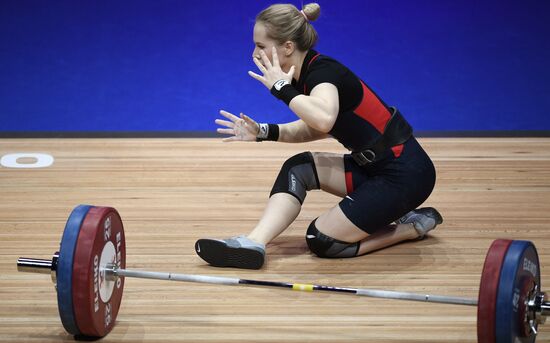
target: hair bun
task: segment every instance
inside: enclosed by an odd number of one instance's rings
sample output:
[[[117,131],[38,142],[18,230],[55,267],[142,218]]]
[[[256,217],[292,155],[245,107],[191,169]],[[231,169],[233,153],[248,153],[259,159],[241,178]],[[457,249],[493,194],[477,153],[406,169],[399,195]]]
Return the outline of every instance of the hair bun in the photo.
[[[302,11],[308,21],[313,21],[317,20],[320,14],[320,5],[317,3],[310,3],[305,5],[304,4]]]

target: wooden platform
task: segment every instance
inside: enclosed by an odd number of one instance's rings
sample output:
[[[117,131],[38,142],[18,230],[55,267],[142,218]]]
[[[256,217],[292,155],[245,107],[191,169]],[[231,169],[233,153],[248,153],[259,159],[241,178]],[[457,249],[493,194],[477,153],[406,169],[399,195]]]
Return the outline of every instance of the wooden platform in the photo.
[[[0,139],[0,155],[18,152],[41,152],[53,155],[56,162],[49,168],[32,170],[0,168],[0,342],[38,342],[73,341],[60,324],[54,288],[48,276],[16,272],[16,259],[20,256],[49,258],[58,248],[65,221],[72,208],[81,203],[112,206],[118,209],[125,223],[128,267],[173,272],[393,290],[471,297],[477,297],[481,268],[489,245],[496,238],[526,239],[535,242],[540,254],[543,285],[550,279],[550,139],[428,138],[419,140],[435,161],[438,177],[435,190],[426,205],[438,207],[446,221],[426,240],[403,244],[356,259],[325,260],[314,257],[308,252],[303,236],[308,223],[339,200],[335,196],[311,191],[297,221],[267,248],[268,262],[260,271],[211,268],[195,255],[193,247],[195,240],[202,237],[224,237],[248,232],[260,215],[280,166],[288,156],[305,150],[344,152],[334,140],[299,145],[268,143],[223,143],[214,139]],[[280,290],[128,279],[116,328],[101,342],[476,342],[476,307],[372,299],[335,294],[312,294]],[[542,326],[537,342],[550,342],[550,325]]]

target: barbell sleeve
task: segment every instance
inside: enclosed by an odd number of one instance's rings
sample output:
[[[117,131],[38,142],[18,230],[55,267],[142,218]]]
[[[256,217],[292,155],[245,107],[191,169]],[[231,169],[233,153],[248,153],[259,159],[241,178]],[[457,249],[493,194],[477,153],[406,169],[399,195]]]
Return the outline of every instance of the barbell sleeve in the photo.
[[[543,302],[540,307],[540,315],[544,317],[546,317],[550,315],[550,302]]]
[[[57,273],[56,271],[57,267],[57,263],[59,256],[59,252],[56,252],[53,256],[51,260],[31,258],[22,257],[18,258],[17,263],[17,268],[19,272],[30,272],[35,273],[50,274],[52,282],[55,284],[57,283]]]
[[[17,261],[17,268],[19,272],[28,272],[37,273],[50,274],[52,269],[52,260],[41,259],[21,257]]]

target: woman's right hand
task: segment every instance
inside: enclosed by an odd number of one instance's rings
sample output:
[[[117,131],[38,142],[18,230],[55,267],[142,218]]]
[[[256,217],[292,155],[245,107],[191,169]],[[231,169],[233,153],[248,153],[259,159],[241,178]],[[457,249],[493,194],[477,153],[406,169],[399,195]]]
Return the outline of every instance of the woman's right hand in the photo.
[[[217,119],[216,118],[215,123],[226,128],[218,128],[217,131],[219,133],[233,135],[222,140],[222,141],[226,142],[235,141],[255,141],[259,131],[259,127],[258,123],[253,120],[249,117],[242,113],[240,113],[240,118],[226,111],[222,110],[219,113],[230,121],[225,120]]]

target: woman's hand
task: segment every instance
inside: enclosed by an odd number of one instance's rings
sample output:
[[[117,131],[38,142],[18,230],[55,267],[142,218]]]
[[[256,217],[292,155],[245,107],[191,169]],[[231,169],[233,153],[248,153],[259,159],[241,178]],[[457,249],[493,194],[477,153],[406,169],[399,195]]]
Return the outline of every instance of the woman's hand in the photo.
[[[295,70],[295,66],[291,67],[288,73],[285,73],[281,68],[275,46],[272,49],[272,53],[273,65],[269,60],[267,56],[263,50],[260,50],[260,56],[263,62],[260,62],[256,57],[252,57],[254,62],[263,74],[263,76],[250,71],[247,73],[252,77],[261,82],[270,90],[277,81],[281,80],[285,80],[291,84]]]
[[[236,141],[255,141],[259,131],[259,125],[253,120],[249,117],[242,113],[240,113],[240,117],[238,117],[221,109],[220,114],[229,120],[229,121],[218,119],[215,120],[215,123],[226,128],[218,128],[217,131],[219,133],[233,135],[233,136],[221,140],[225,142]]]

